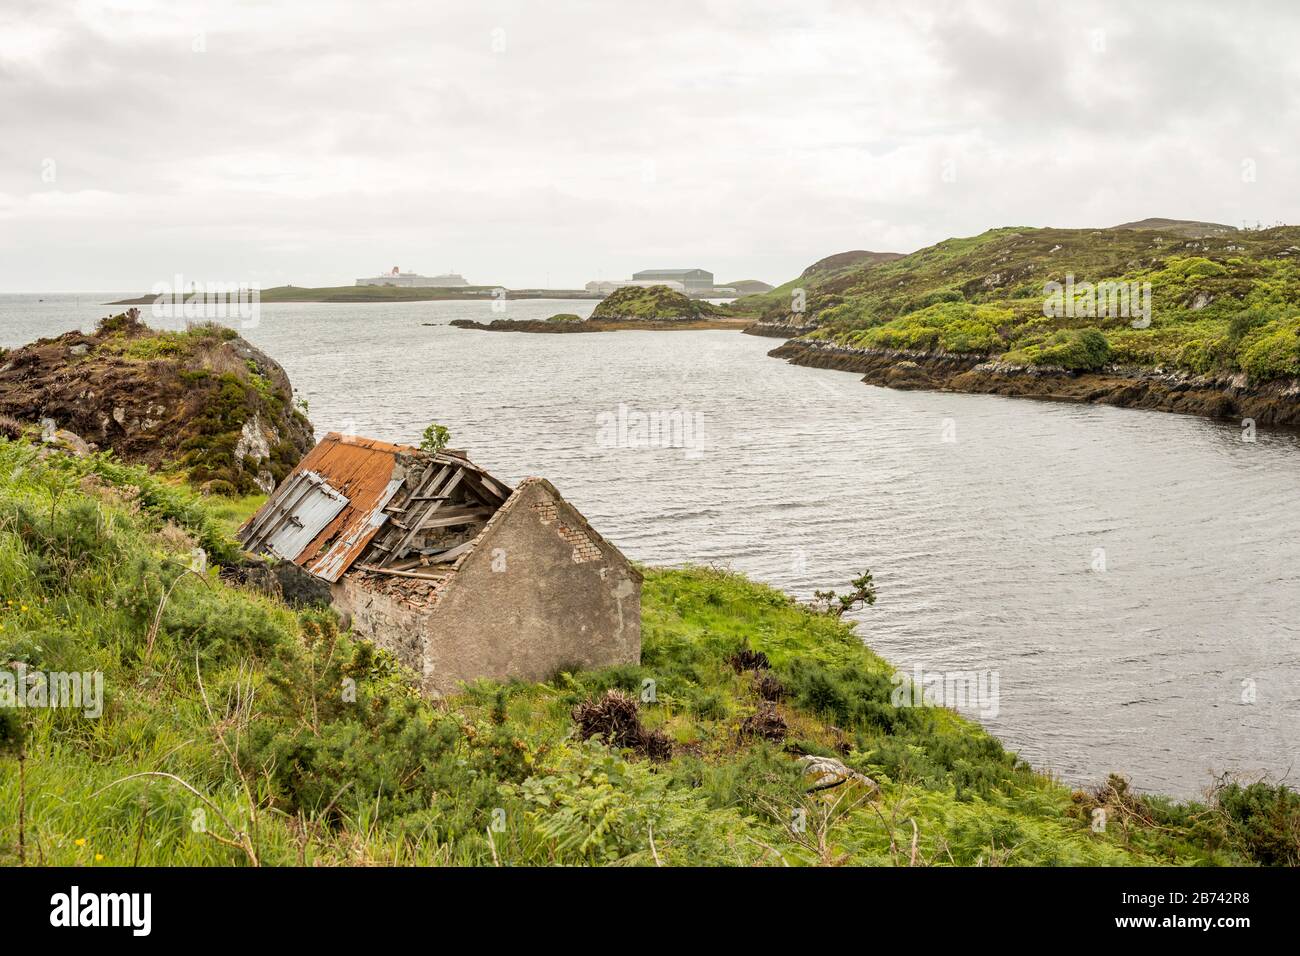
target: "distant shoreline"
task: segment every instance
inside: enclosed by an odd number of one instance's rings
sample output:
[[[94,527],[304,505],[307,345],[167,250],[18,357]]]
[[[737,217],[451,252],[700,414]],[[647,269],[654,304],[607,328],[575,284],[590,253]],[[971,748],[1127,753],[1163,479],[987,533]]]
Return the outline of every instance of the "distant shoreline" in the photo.
[[[554,334],[577,333],[593,333],[635,330],[665,331],[730,330],[743,331],[753,324],[753,317],[721,318],[695,319],[649,319],[593,320],[562,322],[543,320],[497,320],[487,323],[464,319],[452,320],[449,325],[459,328],[492,331]]]
[[[410,288],[387,286],[353,286],[312,288],[291,286],[281,286],[259,291],[260,303],[287,302],[319,302],[323,303],[485,300],[500,298],[507,300],[536,299],[581,299],[599,301],[603,296],[583,290],[563,290],[541,289],[504,290],[504,296],[499,295],[497,286],[440,287]],[[107,305],[152,305],[163,296],[151,294],[108,302]]]
[[[280,286],[259,291],[258,300],[262,303],[291,302],[348,303],[422,301],[441,301],[544,300],[548,299],[601,301],[607,296],[582,289],[504,289],[499,286],[438,287],[414,288],[386,286],[300,287]],[[103,304],[118,306],[151,306],[164,295],[150,294],[110,301]],[[696,298],[718,301],[731,301],[727,296],[690,296]]]

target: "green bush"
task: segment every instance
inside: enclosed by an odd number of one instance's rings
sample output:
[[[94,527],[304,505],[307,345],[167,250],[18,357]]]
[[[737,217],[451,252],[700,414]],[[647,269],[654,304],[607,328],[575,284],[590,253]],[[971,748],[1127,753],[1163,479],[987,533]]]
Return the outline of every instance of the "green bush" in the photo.
[[[1008,354],[1005,359],[1015,362],[1019,361],[1033,365],[1059,367],[1074,371],[1094,371],[1104,366],[1111,358],[1111,348],[1105,334],[1094,327],[1080,329],[1068,329],[1055,332],[1045,341]]]
[[[923,351],[943,350],[948,352],[988,354],[1001,342],[996,326],[1013,318],[1009,310],[967,304],[959,300],[943,299],[883,323],[854,332],[850,338],[852,344],[862,347]]]
[[[734,836],[743,826],[743,820],[731,810],[712,807],[703,795],[691,789],[670,786],[670,778],[657,773],[644,763],[632,763],[594,740],[564,748],[549,772],[503,788],[503,793],[523,800],[527,822],[546,847],[546,860],[557,863],[624,864],[687,863],[694,865],[744,865],[758,856],[758,847]]]
[[[1240,367],[1254,381],[1261,382],[1279,378],[1300,376],[1300,316],[1282,320],[1276,320],[1251,330],[1243,337],[1238,359]]]
[[[1233,782],[1218,792],[1217,805],[1230,821],[1234,836],[1243,844],[1253,858],[1263,865],[1300,867],[1300,794],[1281,786],[1273,786],[1263,782],[1258,782],[1245,786]]]

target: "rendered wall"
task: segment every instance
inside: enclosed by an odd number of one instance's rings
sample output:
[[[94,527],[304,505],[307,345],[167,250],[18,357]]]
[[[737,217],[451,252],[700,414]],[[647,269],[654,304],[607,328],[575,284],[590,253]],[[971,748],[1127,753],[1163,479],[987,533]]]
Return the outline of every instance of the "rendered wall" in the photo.
[[[351,617],[354,631],[388,650],[422,676],[424,692],[432,696],[454,692],[458,683],[478,678],[543,680],[563,669],[639,662],[641,576],[616,549],[600,540],[577,511],[563,501],[547,481],[526,481],[497,515],[430,611],[410,610],[389,597],[362,589],[345,576],[334,589],[335,607]]]

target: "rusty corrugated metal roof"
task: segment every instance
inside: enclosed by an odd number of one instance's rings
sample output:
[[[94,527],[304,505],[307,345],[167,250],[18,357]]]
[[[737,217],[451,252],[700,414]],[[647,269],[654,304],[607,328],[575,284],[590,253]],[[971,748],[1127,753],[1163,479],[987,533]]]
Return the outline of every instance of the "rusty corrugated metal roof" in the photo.
[[[502,499],[509,496],[509,488],[469,462],[462,452],[446,450],[433,454],[414,447],[330,432],[304,457],[250,520],[239,531],[240,540],[252,550],[267,550],[268,543],[296,540],[287,523],[302,528],[312,501],[297,489],[305,487],[298,477],[307,474],[347,499],[346,505],[295,555],[284,556],[317,577],[335,582],[360,558],[389,517],[385,510],[416,466],[428,463],[465,469],[502,494]]]
[[[348,498],[348,504],[292,560],[312,573],[331,581],[336,580],[361,553],[385,519],[382,509],[401,482],[405,468],[397,468],[403,457],[424,455],[418,448],[330,432],[301,461],[241,532],[253,527],[264,512],[277,506],[279,497],[291,486],[293,477],[301,472],[311,472],[321,477],[336,491]]]

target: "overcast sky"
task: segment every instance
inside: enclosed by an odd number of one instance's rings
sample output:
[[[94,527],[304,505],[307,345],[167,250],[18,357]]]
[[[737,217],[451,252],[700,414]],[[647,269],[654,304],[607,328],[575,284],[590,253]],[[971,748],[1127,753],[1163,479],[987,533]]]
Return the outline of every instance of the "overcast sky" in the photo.
[[[824,255],[853,248],[904,251],[1000,225],[1096,226],[1156,215],[1219,221],[1300,221],[1300,3],[1278,3],[744,2],[276,2],[83,2],[0,0],[0,291],[144,290],[178,272],[188,279],[335,286],[395,265],[426,273],[459,270],[473,283],[565,287],[654,267],[703,267],[723,281],[752,278],[781,283]]]

